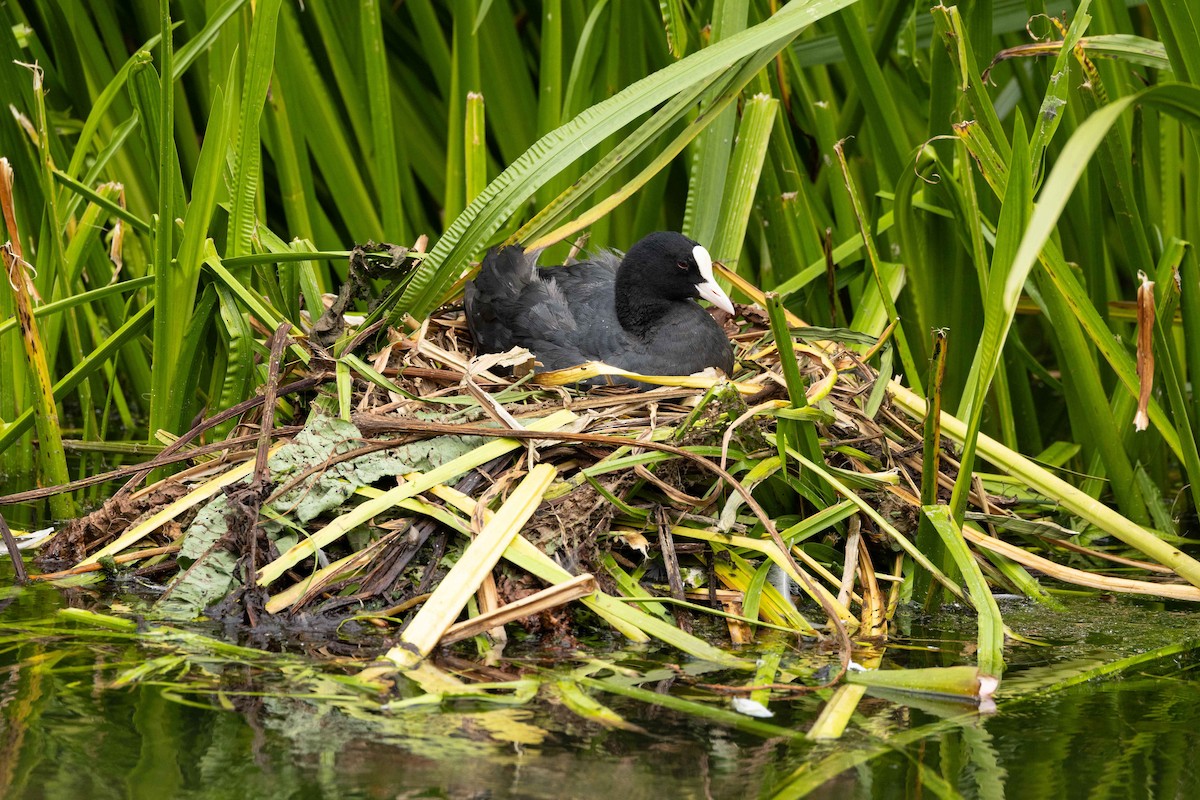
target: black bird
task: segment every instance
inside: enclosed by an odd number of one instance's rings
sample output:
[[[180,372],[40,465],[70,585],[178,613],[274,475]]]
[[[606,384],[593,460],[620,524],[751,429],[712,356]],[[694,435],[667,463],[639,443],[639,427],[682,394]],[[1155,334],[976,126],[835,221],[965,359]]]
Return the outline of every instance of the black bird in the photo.
[[[651,375],[687,375],[715,366],[729,376],[734,371],[731,344],[720,326],[694,299],[703,298],[732,315],[733,304],[713,279],[711,256],[703,246],[677,232],[656,232],[636,243],[623,258],[604,251],[591,260],[549,269],[537,268],[537,254],[526,255],[519,246],[492,249],[484,259],[479,274],[465,289],[466,317],[479,353],[502,352],[521,345],[531,351],[546,371],[564,368],[598,360],[632,372]],[[651,387],[613,376],[581,382],[585,386],[613,383]]]

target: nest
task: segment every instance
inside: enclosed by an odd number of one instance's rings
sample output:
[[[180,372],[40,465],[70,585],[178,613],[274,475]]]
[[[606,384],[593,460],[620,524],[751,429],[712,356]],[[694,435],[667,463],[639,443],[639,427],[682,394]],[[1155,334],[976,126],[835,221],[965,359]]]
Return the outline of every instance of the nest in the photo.
[[[315,628],[345,636],[350,619],[386,634],[339,644],[346,652],[388,652],[397,663],[428,655],[435,647],[486,631],[500,639],[510,621],[535,635],[570,641],[599,619],[627,636],[652,635],[705,658],[715,658],[712,645],[749,642],[758,623],[812,637],[862,625],[864,635],[882,635],[896,603],[902,548],[915,558],[923,455],[921,425],[889,403],[880,376],[866,361],[881,343],[847,332],[795,327],[781,349],[760,306],[741,306],[738,323],[715,311],[736,346],[735,380],[697,375],[644,393],[611,387],[580,394],[566,386],[606,367],[536,374],[525,352],[473,358],[461,311],[446,309],[404,331],[389,330],[382,346],[341,375],[314,340],[308,366],[285,367],[290,340],[282,328],[270,337],[270,376],[262,394],[198,425],[135,473],[104,506],[60,532],[41,552],[42,580],[92,573],[141,588],[154,602],[154,614],[170,619],[219,618],[255,629]],[[994,520],[1012,516],[1012,499],[989,493],[977,480],[972,513]],[[946,500],[958,465],[949,451],[939,453],[939,498]],[[152,469],[184,462],[186,469],[141,489]],[[697,615],[714,608],[723,622],[695,637]],[[805,399],[790,400],[788,384],[805,387]],[[995,583],[1016,589],[1003,574],[991,573]]]

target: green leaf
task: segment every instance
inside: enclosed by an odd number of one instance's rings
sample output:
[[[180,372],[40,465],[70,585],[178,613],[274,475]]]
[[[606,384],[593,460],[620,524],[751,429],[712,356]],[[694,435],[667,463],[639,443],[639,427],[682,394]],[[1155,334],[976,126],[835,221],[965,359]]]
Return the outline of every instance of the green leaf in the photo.
[[[977,663],[982,672],[996,678],[1001,677],[1004,667],[1003,651],[1004,639],[1004,628],[1000,611],[983,575],[964,539],[950,508],[943,505],[927,505],[922,507],[923,514],[931,523],[963,576],[978,617],[978,640]]]
[[[398,132],[393,122],[389,72],[381,16],[380,0],[361,0],[361,17],[362,47],[366,65],[366,76],[369,114],[373,133],[373,168],[371,172],[376,185],[384,223],[384,237],[393,242],[406,241],[410,238],[404,222],[401,195],[401,165],[397,146]]]
[[[255,7],[254,21],[247,56],[246,72],[240,98],[241,113],[237,128],[237,142],[234,157],[230,204],[230,213],[227,255],[236,256],[248,254],[251,250],[250,241],[254,229],[261,167],[260,130],[259,123],[275,61],[275,44],[278,15],[282,0],[259,0]]]
[[[421,317],[434,307],[471,254],[483,247],[504,222],[534,194],[539,187],[617,130],[677,94],[698,85],[708,85],[741,60],[762,50],[773,54],[786,45],[801,29],[854,0],[818,0],[805,4],[790,4],[766,21],[689,56],[637,82],[541,138],[489,185],[482,194],[451,224],[405,290],[392,315],[408,313]]]

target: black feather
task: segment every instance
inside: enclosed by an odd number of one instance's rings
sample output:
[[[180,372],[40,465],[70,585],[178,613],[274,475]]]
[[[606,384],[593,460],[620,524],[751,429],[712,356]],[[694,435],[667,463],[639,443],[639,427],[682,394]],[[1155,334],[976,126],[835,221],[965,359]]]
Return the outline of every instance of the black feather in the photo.
[[[695,300],[698,284],[704,282],[693,256],[696,243],[677,233],[656,233],[638,242],[622,260],[607,251],[586,262],[546,269],[537,268],[536,255],[526,255],[519,246],[492,250],[485,257],[478,276],[466,286],[465,301],[467,320],[479,352],[502,352],[519,345],[528,348],[547,371],[595,360],[641,374],[686,375],[714,366],[731,375],[733,368],[732,348],[723,330]],[[584,383],[595,385],[610,382],[601,377]],[[613,383],[630,383],[614,378]]]

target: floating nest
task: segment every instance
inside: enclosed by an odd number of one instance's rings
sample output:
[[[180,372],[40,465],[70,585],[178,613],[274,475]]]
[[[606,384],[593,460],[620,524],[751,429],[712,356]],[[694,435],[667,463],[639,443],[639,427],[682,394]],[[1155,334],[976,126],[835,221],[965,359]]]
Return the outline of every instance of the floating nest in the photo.
[[[234,622],[244,641],[269,648],[316,641],[325,653],[386,657],[407,666],[458,640],[485,635],[493,644],[519,631],[559,647],[608,629],[633,639],[660,639],[701,659],[743,665],[734,652],[763,629],[782,629],[807,640],[883,637],[898,601],[905,552],[933,591],[970,603],[947,564],[932,564],[917,547],[924,453],[922,426],[911,402],[901,409],[885,377],[868,365],[888,344],[847,331],[805,328],[751,286],[738,285],[760,303],[739,306],[736,320],[715,311],[736,347],[736,375],[662,379],[667,385],[643,393],[609,386],[581,395],[571,384],[609,369],[602,364],[539,375],[525,351],[474,358],[462,311],[451,306],[404,329],[341,331],[325,323],[305,342],[264,331],[271,356],[263,393],[198,425],[145,464],[95,479],[127,478],[125,486],[95,512],[68,525],[40,550],[38,579],[72,583],[107,580],[148,595],[158,618]],[[976,479],[969,517],[990,530],[967,535],[975,553],[1007,556],[982,565],[993,586],[1054,602],[1015,557],[1038,572],[1071,582],[1077,571],[989,536],[1019,522],[1026,541],[1079,559],[1114,558],[1069,541],[1070,532],[1050,522],[1046,497],[1010,482],[995,491]],[[958,464],[947,449],[935,458],[941,503],[948,499]],[[1195,591],[1150,572],[1150,592]],[[146,486],[156,470],[174,473]]]

